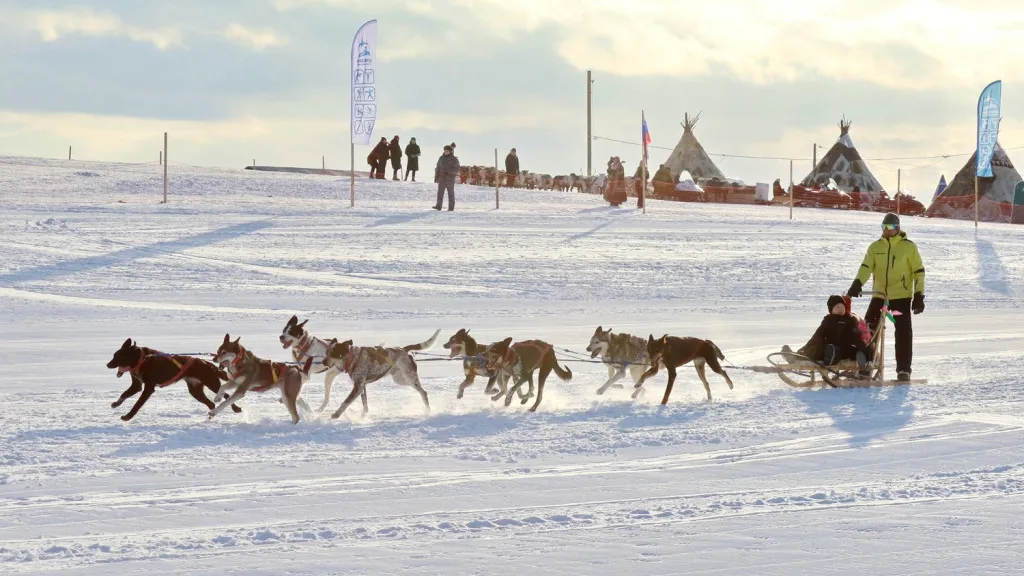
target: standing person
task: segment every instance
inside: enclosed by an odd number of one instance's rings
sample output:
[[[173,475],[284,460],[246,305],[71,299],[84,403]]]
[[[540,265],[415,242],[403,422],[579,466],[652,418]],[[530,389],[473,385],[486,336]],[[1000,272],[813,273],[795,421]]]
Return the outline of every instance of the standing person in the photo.
[[[460,164],[458,159],[454,154],[452,146],[446,144],[443,154],[438,160],[435,170],[435,180],[438,184],[437,201],[433,208],[438,211],[442,209],[444,192],[446,189],[448,194],[448,211],[454,211],[454,191],[455,181],[460,171]]]
[[[408,179],[410,173],[412,173],[412,182],[415,182],[415,175],[418,170],[418,159],[421,153],[420,148],[416,142],[415,136],[409,142],[405,149],[405,154],[407,158],[407,167],[404,179]]]
[[[512,148],[505,159],[506,177],[506,187],[512,188],[520,172],[520,167],[516,149]]]
[[[641,161],[634,175],[634,188],[637,200],[637,208],[643,208],[644,204],[644,192],[648,175],[648,172],[642,160]]]
[[[371,158],[375,159],[374,172],[374,178],[379,179],[384,179],[384,175],[389,155],[389,146],[386,137],[381,137],[380,141],[375,147],[371,153]]]
[[[399,181],[398,175],[402,168],[402,149],[400,145],[399,136],[395,135],[391,141],[389,147],[389,154],[393,171],[393,181]]]
[[[897,380],[902,381],[910,380],[912,369],[913,336],[911,314],[921,314],[924,310],[925,269],[917,247],[900,228],[900,216],[890,213],[885,215],[882,224],[882,236],[869,246],[859,271],[848,292],[851,297],[861,297],[863,284],[867,281],[869,276],[873,276],[872,297],[865,318],[873,334],[881,319],[881,308],[888,299],[888,309],[901,314],[895,316],[895,350],[897,366]]]

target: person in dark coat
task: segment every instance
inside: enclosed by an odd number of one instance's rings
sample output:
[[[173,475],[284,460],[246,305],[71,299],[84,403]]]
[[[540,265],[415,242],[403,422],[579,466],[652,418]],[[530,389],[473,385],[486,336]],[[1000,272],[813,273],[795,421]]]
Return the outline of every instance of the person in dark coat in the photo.
[[[644,208],[644,193],[646,184],[649,174],[643,162],[641,162],[638,167],[634,175],[634,188],[637,200],[637,208]]]
[[[834,365],[843,360],[857,360],[860,376],[865,377],[869,375],[867,363],[873,354],[869,347],[872,332],[865,322],[850,311],[851,301],[850,296],[832,295],[827,301],[829,313],[822,320],[818,328],[805,345],[795,353],[828,366]],[[788,346],[783,346],[783,353],[792,352]]]
[[[653,180],[655,182],[660,182],[664,183],[673,184],[673,180],[670,168],[663,164],[662,164],[654,175]]]
[[[459,174],[460,170],[460,164],[458,159],[454,154],[452,146],[446,145],[442,155],[439,159],[435,168],[435,180],[438,184],[437,201],[433,208],[436,210],[442,210],[444,191],[447,190],[448,195],[448,211],[454,211],[454,189],[455,181]]]
[[[520,167],[516,149],[512,148],[507,156],[505,160],[506,178],[506,186],[512,188],[520,172]]]
[[[415,182],[415,175],[418,170],[418,161],[421,151],[416,141],[415,137],[412,137],[405,149],[405,155],[407,158],[407,165],[404,179],[408,179],[410,173],[412,173],[412,181]]]
[[[368,158],[371,164],[374,178],[379,179],[384,179],[384,175],[389,155],[389,146],[386,137],[381,137],[380,141],[375,147]]]
[[[395,135],[391,141],[389,147],[389,154],[393,171],[393,181],[399,181],[398,175],[402,168],[402,149],[400,145],[399,136]]]

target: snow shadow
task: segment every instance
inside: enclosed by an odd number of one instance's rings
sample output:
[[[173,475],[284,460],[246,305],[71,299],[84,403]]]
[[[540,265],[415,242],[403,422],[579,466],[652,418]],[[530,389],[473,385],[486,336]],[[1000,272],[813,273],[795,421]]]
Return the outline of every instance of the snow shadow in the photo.
[[[10,285],[25,282],[43,281],[84,272],[130,263],[143,258],[151,257],[156,253],[173,253],[192,248],[201,247],[229,240],[270,227],[274,224],[268,219],[227,226],[206,232],[173,240],[158,242],[143,246],[131,247],[101,255],[70,259],[47,265],[18,270],[0,275],[0,284]]]
[[[987,240],[976,238],[975,243],[978,267],[978,275],[981,286],[986,290],[1007,296],[1011,295],[1011,288],[1007,278],[1008,274],[992,243]]]
[[[914,413],[914,406],[907,403],[910,386],[906,385],[852,389],[837,389],[803,390],[794,393],[794,397],[805,405],[807,413],[814,416],[825,414],[831,418],[835,428],[850,435],[849,442],[851,446],[863,446],[874,440],[901,429],[910,423]]]
[[[616,222],[613,220],[608,220],[590,229],[569,237],[565,242],[567,244],[571,243],[577,240],[591,236],[601,230],[610,226]]]
[[[419,212],[397,213],[380,219],[365,226],[367,228],[372,228],[384,226],[404,224],[430,215],[434,211],[428,207]]]

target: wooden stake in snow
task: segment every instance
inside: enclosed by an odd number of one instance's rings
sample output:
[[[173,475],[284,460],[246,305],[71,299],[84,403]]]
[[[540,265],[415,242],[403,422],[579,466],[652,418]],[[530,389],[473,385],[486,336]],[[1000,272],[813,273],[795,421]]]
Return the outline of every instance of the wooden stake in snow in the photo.
[[[790,208],[789,219],[792,220],[793,218],[793,207],[794,203],[793,199],[795,194],[794,194],[793,171],[793,162],[794,161],[790,160],[790,164],[789,171],[790,171],[789,180],[790,180],[789,187],[790,203],[789,201]]]
[[[901,169],[898,169],[897,178],[898,178],[897,182],[896,205],[896,214],[899,215],[900,213],[901,191]]]
[[[163,199],[163,203],[167,204],[168,177],[167,174],[167,169],[168,157],[167,153],[168,145],[168,136],[166,132],[164,134],[163,169],[163,192],[164,196]]]
[[[495,157],[495,190],[496,210],[500,207],[499,195],[500,181],[500,174],[498,168],[499,167],[498,160],[498,150],[496,147],[494,151]]]

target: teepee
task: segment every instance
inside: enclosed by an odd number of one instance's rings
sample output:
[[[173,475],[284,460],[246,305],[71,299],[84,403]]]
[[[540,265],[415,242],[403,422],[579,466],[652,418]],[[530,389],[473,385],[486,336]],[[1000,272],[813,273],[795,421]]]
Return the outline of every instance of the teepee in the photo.
[[[933,195],[933,200],[939,196],[948,186],[948,184],[944,176],[945,175],[940,175],[940,180]]]
[[[700,143],[694,135],[693,129],[700,117],[700,112],[692,118],[686,113],[682,124],[684,132],[680,140],[667,159],[665,164],[670,170],[674,182],[684,170],[689,172],[694,180],[716,178],[720,180],[727,180],[723,174],[710,158]]]
[[[997,141],[991,162],[993,177],[978,177],[979,220],[991,222],[1010,222],[1016,185],[1023,180],[1006,153]],[[933,201],[926,212],[926,216],[970,220],[975,218],[975,187],[976,151],[961,169]]]
[[[884,189],[873,175],[855,147],[849,134],[849,130],[852,122],[844,118],[839,122],[840,135],[836,142],[799,185],[807,187],[823,186],[828,183],[829,179],[833,179],[841,191],[848,192],[855,191],[877,193]]]

